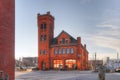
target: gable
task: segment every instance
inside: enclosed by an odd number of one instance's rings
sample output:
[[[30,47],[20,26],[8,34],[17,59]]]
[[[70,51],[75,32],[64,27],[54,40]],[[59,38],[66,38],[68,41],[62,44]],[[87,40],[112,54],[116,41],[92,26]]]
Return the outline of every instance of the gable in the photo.
[[[72,43],[76,43],[78,41],[75,39],[70,35],[66,32],[64,31],[62,31],[57,37],[53,39],[53,43],[62,44]]]
[[[70,39],[70,35],[69,35],[64,31],[63,31],[58,35],[57,39],[66,38],[66,39]]]

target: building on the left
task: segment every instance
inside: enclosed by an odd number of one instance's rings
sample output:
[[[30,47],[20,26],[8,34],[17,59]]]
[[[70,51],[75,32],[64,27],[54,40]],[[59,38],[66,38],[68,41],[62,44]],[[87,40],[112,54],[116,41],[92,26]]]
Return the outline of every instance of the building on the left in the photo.
[[[0,78],[5,78],[1,80],[14,80],[14,67],[15,63],[14,65],[15,61],[14,59],[15,47],[15,0],[0,0]]]

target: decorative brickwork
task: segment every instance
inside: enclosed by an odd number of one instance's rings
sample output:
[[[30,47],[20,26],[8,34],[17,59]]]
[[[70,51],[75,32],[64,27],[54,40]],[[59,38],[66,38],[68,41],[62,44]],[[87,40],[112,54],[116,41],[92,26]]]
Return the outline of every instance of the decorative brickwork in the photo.
[[[6,77],[9,77],[9,80],[14,80],[14,51],[15,35],[15,0],[0,0],[0,70],[3,74],[4,75],[4,79],[6,79]]]
[[[64,31],[62,31],[56,38],[52,37],[54,36],[54,17],[49,13],[51,12],[47,12],[47,14],[42,14],[44,15],[38,14],[38,67],[40,70],[53,69],[73,69],[84,70],[88,69],[88,52],[86,48],[86,45],[83,46],[81,43],[81,38],[79,37],[77,37],[77,39],[74,38],[66,32]]]

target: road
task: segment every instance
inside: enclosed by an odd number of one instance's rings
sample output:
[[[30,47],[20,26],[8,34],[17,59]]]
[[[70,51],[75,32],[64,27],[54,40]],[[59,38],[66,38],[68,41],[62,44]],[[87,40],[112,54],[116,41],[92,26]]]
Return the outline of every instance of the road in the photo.
[[[42,71],[28,72],[16,72],[15,75],[15,80],[99,80],[98,77],[98,73],[94,73],[90,71],[53,71],[49,70],[51,71]],[[106,73],[106,80],[120,80],[120,73]]]

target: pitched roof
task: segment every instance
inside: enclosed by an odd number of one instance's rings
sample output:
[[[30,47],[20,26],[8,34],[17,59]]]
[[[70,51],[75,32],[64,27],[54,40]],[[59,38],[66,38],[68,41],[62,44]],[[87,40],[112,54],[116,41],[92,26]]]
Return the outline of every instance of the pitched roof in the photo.
[[[53,45],[54,44],[57,44],[57,38],[63,33],[64,33],[70,37],[71,41],[71,43],[76,43],[78,41],[76,39],[66,32],[67,31],[62,30],[62,31],[57,37],[52,40]]]

